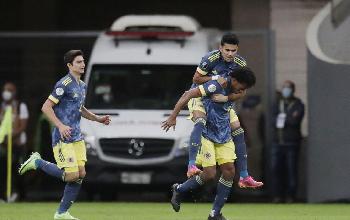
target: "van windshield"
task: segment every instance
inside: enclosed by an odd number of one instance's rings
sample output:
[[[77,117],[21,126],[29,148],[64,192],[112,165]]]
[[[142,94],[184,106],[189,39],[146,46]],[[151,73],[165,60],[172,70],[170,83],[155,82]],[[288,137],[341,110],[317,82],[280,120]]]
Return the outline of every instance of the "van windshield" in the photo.
[[[191,85],[192,77],[197,66],[187,65],[101,65],[94,65],[90,76],[85,106],[91,109],[172,109],[183,92],[189,89]]]

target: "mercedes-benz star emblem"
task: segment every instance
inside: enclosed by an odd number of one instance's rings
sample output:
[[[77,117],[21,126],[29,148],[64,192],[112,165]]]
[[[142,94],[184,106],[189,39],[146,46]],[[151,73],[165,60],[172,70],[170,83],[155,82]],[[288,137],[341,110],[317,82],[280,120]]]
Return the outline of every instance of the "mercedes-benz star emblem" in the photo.
[[[145,145],[143,141],[142,140],[132,139],[131,139],[129,143],[129,147],[128,152],[129,154],[134,156],[137,157],[141,156],[143,153],[144,149],[144,145]]]

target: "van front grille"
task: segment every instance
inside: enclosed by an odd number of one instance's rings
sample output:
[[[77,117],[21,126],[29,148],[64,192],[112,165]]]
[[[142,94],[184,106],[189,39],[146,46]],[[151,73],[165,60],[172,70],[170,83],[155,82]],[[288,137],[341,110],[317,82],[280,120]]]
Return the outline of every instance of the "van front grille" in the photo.
[[[170,139],[162,139],[140,138],[141,139],[135,138],[103,138],[99,140],[99,142],[102,150],[105,155],[117,158],[130,159],[144,159],[164,157],[169,155],[171,151],[174,144],[174,140]]]

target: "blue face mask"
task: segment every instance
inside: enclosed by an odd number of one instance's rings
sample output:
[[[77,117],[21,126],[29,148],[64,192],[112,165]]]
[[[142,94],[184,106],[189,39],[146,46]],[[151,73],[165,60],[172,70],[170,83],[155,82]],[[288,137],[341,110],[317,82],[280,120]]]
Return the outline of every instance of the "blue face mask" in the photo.
[[[283,98],[290,98],[292,95],[292,89],[288,87],[284,87],[282,90],[282,94]]]

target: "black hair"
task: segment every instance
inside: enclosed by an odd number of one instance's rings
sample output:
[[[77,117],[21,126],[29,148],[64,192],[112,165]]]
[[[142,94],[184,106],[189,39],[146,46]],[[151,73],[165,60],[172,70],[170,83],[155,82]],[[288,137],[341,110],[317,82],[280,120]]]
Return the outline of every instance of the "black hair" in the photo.
[[[295,83],[294,82],[290,80],[287,80],[284,82],[289,84],[291,88],[293,93],[295,92]]]
[[[234,69],[230,74],[230,76],[238,81],[239,83],[244,84],[248,87],[246,88],[250,88],[255,85],[256,81],[256,78],[254,73],[250,68],[246,67],[239,67],[241,68]]]
[[[68,63],[72,64],[75,58],[75,57],[80,56],[84,56],[83,52],[80,50],[69,50],[69,51],[65,53],[64,58],[64,64],[68,64]]]
[[[239,40],[237,36],[235,34],[228,32],[230,33],[226,33],[222,36],[221,41],[221,45],[222,47],[225,43],[228,44],[238,45],[239,44]]]

